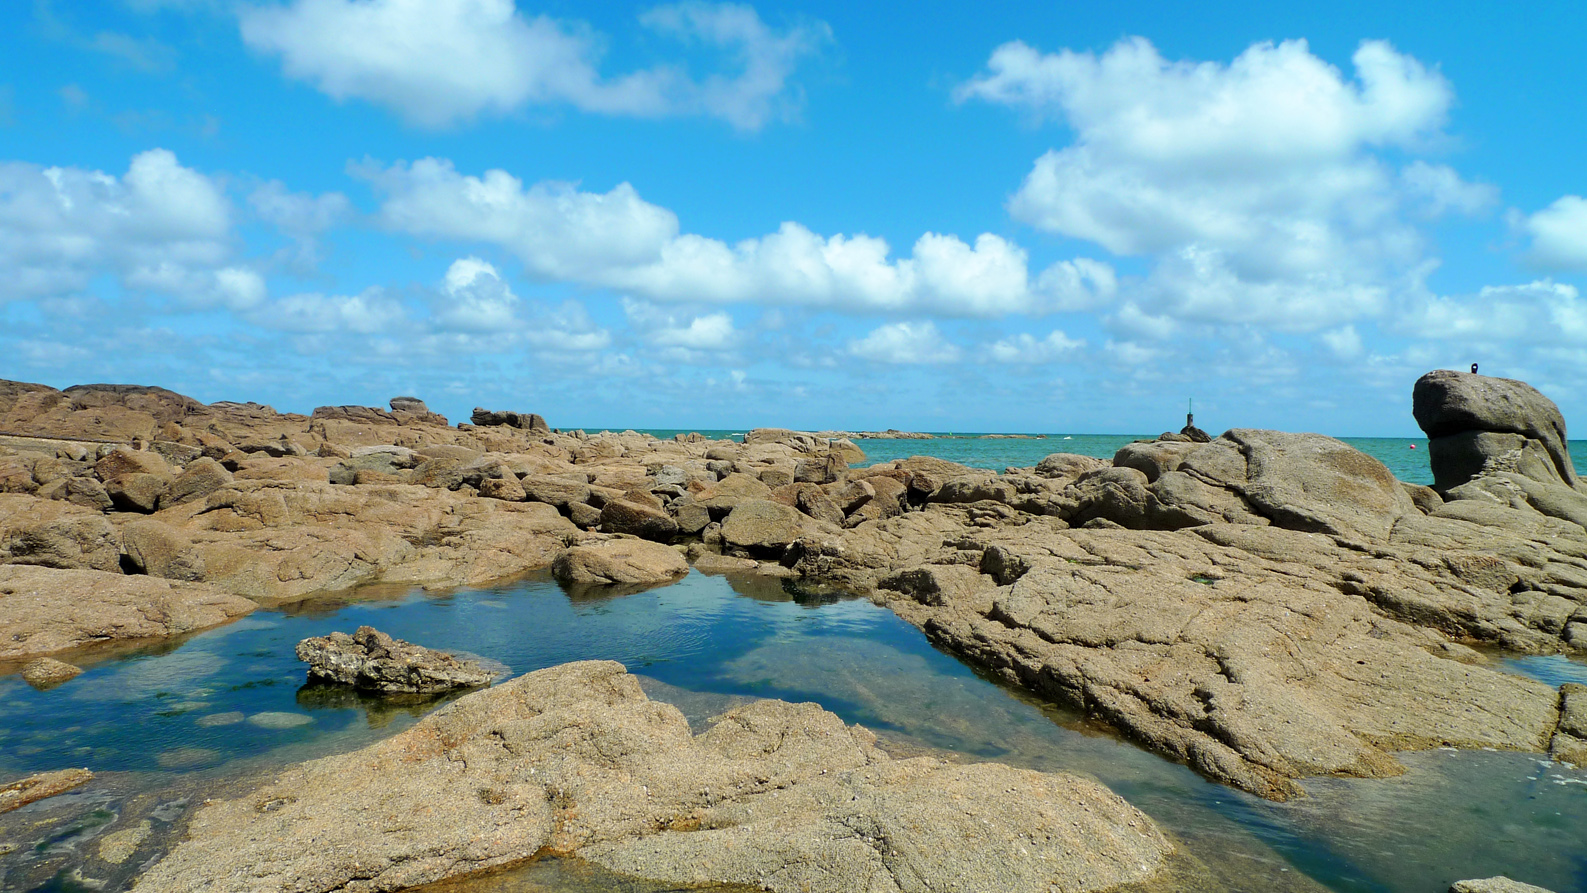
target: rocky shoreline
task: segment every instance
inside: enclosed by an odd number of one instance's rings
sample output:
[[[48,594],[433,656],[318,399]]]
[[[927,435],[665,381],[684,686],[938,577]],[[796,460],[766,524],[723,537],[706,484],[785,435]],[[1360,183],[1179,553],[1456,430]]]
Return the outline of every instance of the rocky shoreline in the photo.
[[[257,404],[203,403],[157,388],[98,384],[65,389],[0,381],[0,636],[0,668],[120,641],[177,635],[310,595],[378,582],[439,588],[471,586],[548,566],[568,586],[639,588],[669,582],[694,567],[795,577],[868,595],[971,664],[1091,717],[1208,777],[1278,801],[1302,794],[1297,780],[1322,774],[1380,778],[1401,772],[1395,751],[1443,747],[1512,749],[1587,764],[1587,706],[1580,686],[1553,687],[1493,670],[1481,646],[1523,653],[1587,652],[1587,486],[1574,477],[1558,408],[1523,382],[1435,371],[1415,385],[1415,416],[1429,436],[1436,488],[1399,483],[1378,461],[1325,436],[1237,428],[1212,439],[1173,434],[1127,446],[1110,461],[1061,453],[1001,475],[923,456],[859,468],[864,453],[840,432],[749,431],[742,442],[554,431],[536,414],[481,409],[455,428],[414,397],[393,398],[390,410],[340,405],[293,416]],[[557,687],[592,691],[556,723],[523,692],[548,684],[538,673],[464,697],[388,743],[277,779],[290,817],[393,799],[410,780],[359,781],[358,760],[435,760],[437,797],[452,763],[483,766],[468,788],[501,793],[435,816],[468,840],[363,829],[343,843],[352,863],[307,862],[277,845],[239,843],[261,819],[258,803],[215,804],[198,815],[191,840],[152,870],[138,889],[194,889],[221,882],[215,852],[233,859],[238,886],[269,876],[268,889],[396,889],[550,851],[575,853],[626,873],[683,883],[743,883],[773,889],[927,889],[918,879],[970,870],[940,863],[930,838],[876,837],[892,820],[952,828],[940,792],[990,784],[967,769],[888,762],[829,714],[799,714],[798,732],[849,743],[793,754],[690,738],[661,707],[636,698],[616,665],[570,665]],[[1141,816],[1137,837],[1091,837],[1063,844],[1064,889],[1104,889],[1149,878],[1170,848]],[[587,723],[607,724],[620,753],[653,752],[641,762],[557,763],[559,782],[521,777],[542,759],[528,744],[585,729],[571,750],[611,755],[613,744],[591,743]],[[1087,815],[1127,816],[1104,788],[1075,795],[1073,778],[998,778],[997,789],[1063,787]],[[1038,807],[980,792],[976,804],[1020,813],[994,846],[1012,847]],[[761,779],[721,798],[677,781],[678,765],[707,777]],[[801,709],[782,704],[736,724],[762,735]],[[488,741],[447,725],[473,711],[504,729]],[[971,889],[1025,889],[1020,861]],[[774,772],[745,762],[754,753],[788,763]],[[870,805],[834,813],[839,790]],[[671,799],[632,795],[652,779]],[[576,805],[599,803],[611,820],[588,818]],[[790,772],[788,786],[767,788],[767,773]],[[345,781],[302,787],[299,776]],[[765,794],[787,791],[775,810]]]

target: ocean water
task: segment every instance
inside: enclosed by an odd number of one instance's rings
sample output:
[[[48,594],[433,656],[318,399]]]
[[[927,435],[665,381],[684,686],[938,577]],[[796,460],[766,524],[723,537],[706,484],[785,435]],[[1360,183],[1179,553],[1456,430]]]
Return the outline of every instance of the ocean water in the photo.
[[[984,433],[934,433],[933,439],[861,439],[854,442],[866,453],[865,466],[919,455],[932,456],[974,467],[1002,471],[1007,468],[1032,467],[1047,455],[1062,452],[1109,459],[1123,446],[1135,440],[1155,438],[1156,434],[1065,434],[1057,433],[990,436]],[[1382,461],[1401,481],[1430,485],[1432,481],[1425,438],[1347,438],[1340,440]],[[1587,441],[1577,440],[1568,444],[1577,473],[1587,478]],[[699,432],[715,439],[742,439],[743,431],[714,430]],[[683,432],[670,429],[646,431],[664,439]]]
[[[576,659],[605,658],[624,662],[654,698],[673,702],[696,724],[747,698],[811,701],[874,730],[898,754],[937,752],[1095,777],[1153,817],[1184,846],[1183,889],[1440,893],[1455,879],[1504,873],[1564,893],[1587,892],[1587,774],[1528,754],[1436,751],[1404,755],[1406,775],[1384,780],[1319,779],[1307,782],[1310,798],[1277,805],[1204,780],[1070,713],[994,683],[930,645],[919,631],[866,600],[811,591],[778,579],[691,575],[675,584],[626,596],[572,595],[545,577],[437,596],[386,591],[306,602],[152,648],[109,656],[77,655],[85,674],[42,692],[11,675],[0,676],[0,780],[68,765],[88,766],[100,775],[91,785],[0,818],[0,886],[3,890],[125,889],[141,865],[175,843],[182,815],[207,796],[235,796],[257,774],[316,756],[348,751],[403,730],[444,700],[401,704],[308,685],[292,648],[301,638],[368,624],[427,646],[466,650],[520,673]],[[447,891],[649,890],[571,862],[541,864],[446,886]],[[1556,682],[1587,677],[1587,666],[1555,658],[1511,661],[1506,668]],[[114,866],[101,859],[105,839],[142,822],[153,831],[132,857]]]

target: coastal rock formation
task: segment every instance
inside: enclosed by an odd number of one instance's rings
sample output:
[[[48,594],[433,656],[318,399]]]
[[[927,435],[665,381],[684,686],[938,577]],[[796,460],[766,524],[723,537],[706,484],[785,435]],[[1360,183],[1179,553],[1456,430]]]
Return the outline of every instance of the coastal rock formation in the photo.
[[[740,884],[776,891],[917,891],[948,888],[1102,890],[1150,879],[1162,870],[1171,846],[1148,818],[1094,782],[991,764],[959,765],[932,758],[893,760],[873,746],[874,737],[813,705],[764,701],[733,709],[697,737],[676,707],[648,700],[619,663],[582,662],[541,670],[449,704],[400,735],[355,753],[318,760],[290,769],[245,798],[208,804],[191,820],[190,837],[140,879],[136,891],[399,889],[546,854],[574,855],[617,871],[679,885]]]
[[[474,662],[459,659],[450,654],[398,640],[369,626],[361,626],[351,635],[335,631],[326,636],[306,638],[298,643],[294,652],[298,659],[309,664],[309,680],[352,686],[358,689],[388,693],[429,694],[488,685],[495,676]]]
[[[522,414],[511,411],[493,411],[475,407],[471,415],[471,424],[478,426],[503,426],[541,433],[550,433],[550,429],[544,418],[537,414]]]
[[[1435,370],[1419,378],[1413,390],[1413,416],[1429,438],[1428,449],[1437,490],[1452,490],[1484,472],[1491,463],[1498,463],[1501,470],[1516,472],[1537,480],[1574,486],[1578,480],[1568,452],[1565,421],[1553,402],[1525,382],[1449,370]]]
[[[1547,889],[1517,881],[1505,876],[1496,876],[1492,878],[1460,880],[1452,884],[1449,889],[1449,893],[1553,893]]]
[[[627,586],[646,586],[669,582],[687,573],[689,565],[680,552],[670,547],[641,539],[625,537],[615,537],[590,542],[570,548],[558,555],[552,566],[553,574],[562,582],[574,584],[621,584]]]
[[[168,637],[224,623],[256,610],[255,602],[210,587],[143,576],[131,576],[86,570],[62,570],[20,565],[0,565],[0,660],[10,660],[115,640]]]

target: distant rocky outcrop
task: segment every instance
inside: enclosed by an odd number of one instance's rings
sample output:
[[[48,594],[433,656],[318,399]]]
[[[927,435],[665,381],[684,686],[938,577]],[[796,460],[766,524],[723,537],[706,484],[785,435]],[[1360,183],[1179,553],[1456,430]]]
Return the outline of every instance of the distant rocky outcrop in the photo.
[[[1446,491],[1457,487],[1488,471],[1515,472],[1538,481],[1575,486],[1578,479],[1568,451],[1565,422],[1555,403],[1524,382],[1450,370],[1435,370],[1419,378],[1413,390],[1413,416],[1428,438],[1429,457],[1437,489]]]
[[[359,751],[295,766],[243,798],[209,803],[193,817],[188,838],[140,879],[134,891],[397,890],[517,862],[538,854],[574,856],[627,875],[689,888],[731,884],[777,891],[1026,890],[1102,891],[1153,879],[1163,872],[1173,847],[1150,819],[1094,781],[991,764],[964,765],[926,757],[895,761],[874,746],[874,736],[813,705],[764,700],[730,710],[697,736],[677,708],[649,700],[620,664],[591,661],[543,669],[455,701],[394,737]]]
[[[509,411],[494,411],[476,407],[471,414],[471,424],[478,426],[504,426],[539,433],[550,433],[550,429],[544,418],[538,414]]]
[[[309,681],[346,685],[362,690],[388,693],[429,694],[488,685],[495,675],[472,661],[462,660],[450,654],[398,640],[369,626],[361,626],[351,635],[335,631],[326,636],[306,638],[298,643],[295,652],[298,659],[309,664]]]

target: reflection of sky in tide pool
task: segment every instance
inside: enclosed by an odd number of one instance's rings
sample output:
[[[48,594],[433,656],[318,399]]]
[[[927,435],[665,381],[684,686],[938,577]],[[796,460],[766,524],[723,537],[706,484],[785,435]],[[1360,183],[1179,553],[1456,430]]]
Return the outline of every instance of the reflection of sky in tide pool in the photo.
[[[1271,804],[1218,785],[1125,743],[1061,710],[994,685],[929,645],[921,633],[867,600],[825,598],[764,578],[726,580],[692,574],[678,584],[627,596],[571,596],[546,579],[443,596],[404,595],[384,600],[324,599],[254,616],[186,640],[88,666],[83,676],[48,691],[35,691],[15,676],[0,678],[0,778],[73,764],[92,768],[221,773],[349,750],[406,728],[432,704],[402,706],[333,689],[303,689],[304,669],[292,654],[299,639],[366,624],[419,644],[470,652],[508,665],[514,674],[577,659],[614,658],[645,678],[653,696],[673,700],[695,719],[744,696],[816,701],[907,751],[931,747],[1032,768],[1093,775],[1146,811],[1180,839],[1225,889],[1442,892],[1451,880],[1504,873],[1564,893],[1587,889],[1587,774],[1518,754],[1435,752],[1405,755],[1407,774],[1394,780],[1308,780],[1313,796],[1293,804]],[[1509,667],[1554,683],[1587,677],[1587,667],[1561,658],[1525,658]]]

